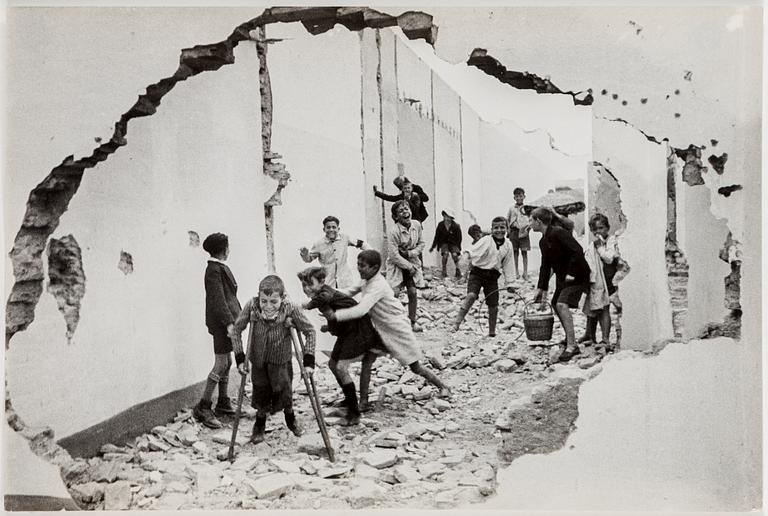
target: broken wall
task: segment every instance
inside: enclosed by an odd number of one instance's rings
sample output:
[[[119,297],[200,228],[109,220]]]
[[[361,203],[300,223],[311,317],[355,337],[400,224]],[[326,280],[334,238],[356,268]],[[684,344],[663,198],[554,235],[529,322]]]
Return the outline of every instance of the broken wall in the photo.
[[[621,187],[622,197],[622,209],[626,217],[626,229],[617,241],[623,258],[630,264],[631,272],[619,285],[619,292],[623,305],[622,336],[622,348],[648,350],[654,342],[673,337],[671,306],[667,284],[665,250],[667,189],[666,184],[666,148],[662,145],[650,142],[639,133],[623,124],[595,117],[593,127],[594,144],[593,151],[594,159],[612,172]]]
[[[211,366],[211,339],[205,327],[203,277],[208,255],[199,247],[190,245],[189,230],[204,236],[217,230],[230,234],[230,265],[243,293],[252,292],[265,269],[263,207],[252,199],[265,197],[261,168],[258,63],[254,44],[244,43],[235,49],[236,65],[186,79],[165,96],[155,115],[130,121],[127,145],[87,172],[52,238],[73,235],[80,248],[85,281],[77,326],[69,343],[65,321],[52,294],[43,291],[30,328],[13,336],[6,354],[6,376],[14,407],[26,424],[51,426],[59,439],[109,418],[134,405],[202,381]],[[79,10],[15,9],[12,15],[16,58],[10,70],[14,78],[7,91],[13,109],[9,119],[8,173],[5,177],[6,249],[19,227],[29,190],[69,154],[78,157],[97,146],[93,138],[108,138],[121,114],[129,109],[146,86],[176,71],[181,46],[224,39],[247,15],[237,9],[212,21],[193,10],[155,20],[153,11],[87,10],[88,22],[98,33],[70,30],[82,22]],[[134,272],[127,273],[118,268],[122,252],[131,254]]]

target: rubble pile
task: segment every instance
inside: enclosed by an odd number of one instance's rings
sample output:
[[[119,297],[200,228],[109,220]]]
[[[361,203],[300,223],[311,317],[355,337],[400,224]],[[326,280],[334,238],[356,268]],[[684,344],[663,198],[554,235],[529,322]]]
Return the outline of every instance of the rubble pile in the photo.
[[[495,492],[497,468],[506,460],[498,448],[509,428],[499,426],[500,415],[513,418],[507,407],[517,399],[529,400],[536,388],[546,384],[555,369],[580,371],[598,363],[603,355],[588,347],[567,366],[552,367],[554,344],[563,338],[558,323],[551,342],[531,342],[526,339],[522,323],[523,300],[532,298],[533,285],[520,281],[515,294],[502,293],[497,337],[487,337],[487,307],[478,301],[457,333],[450,328],[467,289],[464,284],[432,279],[429,288],[420,291],[419,321],[426,331],[418,336],[428,361],[454,392],[449,400],[436,398],[437,391],[422,378],[388,357],[376,361],[371,380],[371,412],[364,413],[359,426],[345,426],[343,396],[327,366],[318,366],[314,377],[337,462],[330,462],[300,377],[294,380],[294,406],[306,434],[297,438],[287,430],[281,413],[268,418],[265,442],[255,445],[248,443],[255,412],[245,401],[236,443],[234,463],[224,460],[232,433],[232,418],[224,418],[225,428],[211,431],[193,419],[190,408],[180,410],[175,419],[122,446],[104,445],[98,458],[76,459],[62,475],[74,499],[84,508],[112,510],[129,509],[330,509],[404,507],[427,508],[451,508],[480,501]],[[540,396],[537,411],[545,415],[549,398]],[[577,335],[583,333],[584,317],[576,313]],[[359,364],[353,365],[352,373],[359,374]]]

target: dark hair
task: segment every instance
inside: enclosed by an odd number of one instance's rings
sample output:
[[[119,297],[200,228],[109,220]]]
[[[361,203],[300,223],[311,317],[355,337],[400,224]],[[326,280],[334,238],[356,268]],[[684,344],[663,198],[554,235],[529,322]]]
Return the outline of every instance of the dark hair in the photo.
[[[530,217],[539,221],[543,223],[548,226],[552,224],[553,213],[550,209],[543,207],[537,207],[531,212]]]
[[[259,293],[263,292],[267,295],[271,295],[276,292],[282,296],[285,292],[285,288],[284,284],[282,280],[279,276],[275,275],[268,275],[262,279],[259,285]]]
[[[471,224],[473,225],[470,225],[467,231],[470,236],[472,236],[474,232],[475,233],[482,233],[482,229],[479,225],[475,224]]]
[[[521,194],[525,195],[525,193],[524,189],[520,187],[516,187],[513,191],[513,195],[516,195]]]
[[[337,225],[340,225],[340,222],[338,218],[334,216],[330,215],[323,219],[323,226],[324,226],[329,222],[336,222]]]
[[[219,255],[227,249],[228,245],[228,235],[221,233],[213,233],[206,237],[203,243],[203,249],[212,256]]]
[[[367,265],[381,267],[382,261],[381,254],[376,250],[362,250],[358,255],[358,260],[361,260],[367,264]]]
[[[601,213],[594,213],[590,218],[588,224],[590,229],[594,229],[597,222],[601,222],[606,228],[610,229],[610,224],[607,216]]]
[[[302,283],[311,283],[311,278],[317,279],[320,283],[324,283],[327,275],[325,268],[321,267],[310,267],[296,274]]]
[[[391,213],[392,219],[396,221],[397,220],[396,215],[398,210],[400,206],[404,205],[408,206],[409,210],[411,209],[410,204],[408,201],[404,200],[399,200],[399,201],[394,202],[391,208]]]
[[[492,219],[492,224],[499,222],[502,222],[506,225],[508,225],[508,221],[507,221],[506,217],[501,216],[497,216]]]

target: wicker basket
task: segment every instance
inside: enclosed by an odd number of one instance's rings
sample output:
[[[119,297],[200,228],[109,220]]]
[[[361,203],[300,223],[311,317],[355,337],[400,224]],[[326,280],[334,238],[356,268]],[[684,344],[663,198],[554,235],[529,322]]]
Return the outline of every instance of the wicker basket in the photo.
[[[542,313],[529,313],[529,308],[535,303],[529,303],[525,305],[523,320],[526,336],[529,341],[547,341],[551,339],[553,330],[554,320],[554,315],[551,307],[547,302],[546,306],[549,308],[548,312]]]

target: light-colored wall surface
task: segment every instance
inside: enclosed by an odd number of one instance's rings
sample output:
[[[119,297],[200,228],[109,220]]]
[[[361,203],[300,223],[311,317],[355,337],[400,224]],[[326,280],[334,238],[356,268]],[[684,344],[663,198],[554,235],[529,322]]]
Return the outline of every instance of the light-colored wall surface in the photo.
[[[626,229],[618,240],[622,255],[631,267],[630,274],[619,284],[619,293],[623,304],[622,335],[622,348],[648,350],[653,343],[673,336],[670,299],[667,283],[665,254],[666,212],[666,151],[664,146],[647,141],[642,135],[623,124],[595,119],[593,130],[595,159],[613,172],[622,188],[622,207],[627,219]]]
[[[265,271],[263,209],[254,199],[263,197],[258,89],[251,86],[258,78],[258,62],[254,45],[244,44],[236,49],[237,64],[184,81],[165,97],[155,116],[130,121],[127,146],[87,173],[53,237],[73,234],[81,248],[86,283],[78,327],[70,344],[66,341],[64,320],[53,297],[45,291],[37,305],[35,322],[14,337],[6,356],[6,373],[14,407],[27,424],[52,426],[58,439],[104,420],[136,404],[204,379],[212,362],[212,343],[204,324],[203,277],[207,256],[200,247],[190,247],[187,231],[194,230],[204,237],[215,230],[230,234],[230,264],[242,292],[253,291],[259,276]],[[52,24],[37,35],[40,45],[19,46],[20,62],[38,60],[39,73],[23,75],[8,88],[11,99],[41,98],[39,103],[29,103],[24,110],[27,119],[51,122],[42,133],[14,124],[9,177],[34,184],[65,156],[78,148],[73,141],[77,133],[83,148],[105,132],[71,127],[69,120],[103,119],[114,121],[134,103],[137,89],[174,73],[182,38],[155,41],[154,49],[164,66],[143,64],[144,54],[128,55],[122,50],[125,34],[131,30],[120,23],[136,24],[135,32],[143,35],[142,21],[153,25],[149,14],[121,18],[103,11],[100,45],[90,50],[91,37],[64,24]],[[68,70],[60,76],[55,48],[82,48],[80,60],[68,60]],[[28,196],[18,186],[7,190],[9,213],[20,213]],[[14,13],[16,28],[34,29],[41,13],[27,10]],[[116,67],[111,81],[102,75],[103,56],[118,55],[129,64]],[[199,17],[181,17],[177,23],[199,23],[198,38],[216,40],[216,36]],[[134,272],[125,276],[117,267],[121,249],[133,255]],[[58,76],[72,95],[54,94],[46,91]],[[60,138],[73,144],[67,151],[56,142]],[[34,169],[19,168],[24,159],[35,164]],[[54,51],[43,60],[36,52]],[[123,102],[115,107],[112,92]],[[120,86],[130,78],[131,88]],[[90,103],[69,102],[86,98]],[[224,19],[229,29],[233,21]]]

